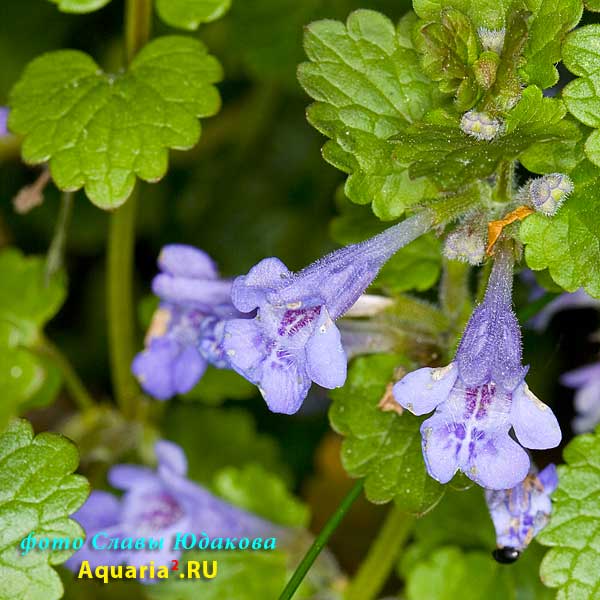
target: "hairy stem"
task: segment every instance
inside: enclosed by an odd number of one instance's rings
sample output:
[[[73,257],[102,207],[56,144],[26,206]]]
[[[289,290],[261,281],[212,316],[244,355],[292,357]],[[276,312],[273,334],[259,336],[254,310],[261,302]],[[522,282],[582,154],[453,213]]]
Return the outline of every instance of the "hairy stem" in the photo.
[[[71,217],[73,205],[73,192],[62,192],[59,212],[54,233],[47,255],[45,269],[45,276],[46,284],[51,279],[53,275],[59,271],[63,266],[67,233]]]
[[[388,512],[385,521],[367,555],[347,590],[345,596],[346,600],[374,600],[379,594],[390,575],[396,562],[400,550],[408,538],[415,522],[415,518],[402,511],[394,505]]]
[[[128,417],[134,417],[137,411],[138,388],[129,368],[134,355],[133,265],[133,256],[135,237],[135,218],[138,192],[136,188],[126,203],[112,214],[109,229],[107,268],[107,288],[108,334],[111,371],[115,398],[123,413]],[[125,15],[125,53],[127,65],[131,62],[137,53],[149,41],[152,18],[152,0],[126,0]]]
[[[290,600],[294,595],[307,573],[333,533],[337,528],[353,504],[360,495],[364,484],[363,480],[359,480],[344,498],[333,515],[329,519],[303,558],[280,596],[278,600]]]
[[[80,409],[84,411],[90,409],[94,404],[93,398],[76,372],[68,358],[64,355],[60,349],[44,336],[42,336],[34,347],[34,351],[41,356],[49,358],[61,372],[64,384],[70,395]]]

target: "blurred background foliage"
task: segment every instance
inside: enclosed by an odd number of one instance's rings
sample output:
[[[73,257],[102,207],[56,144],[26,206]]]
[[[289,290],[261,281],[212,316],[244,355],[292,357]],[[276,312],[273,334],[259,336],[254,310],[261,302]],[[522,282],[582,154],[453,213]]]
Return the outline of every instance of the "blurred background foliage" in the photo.
[[[139,349],[153,304],[149,291],[160,247],[173,241],[198,246],[214,257],[226,277],[242,273],[263,257],[277,255],[293,270],[302,267],[335,246],[375,232],[380,226],[365,207],[346,206],[338,191],[345,176],[324,162],[319,151],[324,139],[304,119],[308,100],[295,79],[296,66],[303,60],[302,35],[304,25],[317,18],[342,18],[358,7],[377,9],[396,21],[410,6],[406,0],[234,0],[230,13],[196,33],[223,64],[226,75],[220,89],[224,102],[220,114],[206,121],[200,144],[188,153],[173,153],[169,174],[157,185],[142,184],[135,253],[136,297],[139,308]],[[219,486],[213,476],[225,467],[245,468],[256,462],[280,477],[311,506],[311,529],[318,531],[352,484],[340,465],[340,438],[330,431],[325,407],[329,402],[322,391],[314,389],[302,412],[292,418],[268,413],[260,396],[233,373],[211,372],[191,394],[152,408],[165,412],[163,435],[182,444],[190,459],[191,476],[209,486]],[[69,283],[67,301],[45,331],[70,359],[95,398],[108,404],[111,396],[106,337],[104,268],[108,218],[78,191],[67,240],[66,265]],[[107,71],[121,68],[123,1],[115,0],[102,10],[83,16],[61,14],[46,0],[22,0],[2,3],[0,25],[0,104],[6,103],[9,91],[29,61],[44,51],[73,47],[90,53]],[[558,315],[543,336],[529,332],[525,336],[525,363],[533,362],[529,386],[554,409],[563,424],[569,423],[573,409],[567,392],[556,383],[558,374],[589,361],[598,344],[588,337],[598,325],[597,311],[584,310]],[[50,243],[59,208],[59,192],[50,184],[45,188],[43,204],[24,215],[16,214],[11,201],[23,186],[33,183],[41,171],[23,166],[13,145],[0,146],[0,244],[18,246],[26,254],[45,254]],[[36,410],[27,415],[38,429],[63,429],[81,441],[82,467],[98,486],[109,463],[132,452],[132,429],[107,408],[62,425],[74,408],[64,393],[52,407]],[[386,511],[361,498],[330,544],[343,568],[352,572],[365,552]],[[415,279],[433,285],[439,275],[439,245],[433,237],[417,251],[427,256],[426,274]],[[517,287],[517,305],[528,302],[525,284]],[[174,31],[155,19],[154,34]],[[545,460],[560,460],[558,452],[546,454]],[[140,439],[152,438],[153,432],[139,431]]]

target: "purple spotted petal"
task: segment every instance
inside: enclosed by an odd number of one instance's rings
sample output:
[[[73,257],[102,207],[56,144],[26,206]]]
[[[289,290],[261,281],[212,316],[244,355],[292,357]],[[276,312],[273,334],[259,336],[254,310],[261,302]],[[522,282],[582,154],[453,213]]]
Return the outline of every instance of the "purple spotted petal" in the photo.
[[[466,434],[464,425],[447,420],[444,416],[437,413],[422,423],[420,431],[422,436],[423,454],[429,475],[441,483],[448,483],[459,469],[459,454],[462,442]]]
[[[326,310],[322,310],[312,335],[306,345],[307,367],[308,377],[317,384],[328,389],[332,389],[343,385],[346,379],[347,367],[347,359],[341,341],[340,333]]]
[[[218,271],[214,262],[208,254],[203,251],[192,246],[180,244],[170,244],[163,247],[158,259],[158,265],[160,270],[171,275],[185,278],[204,279],[218,279]]]
[[[472,460],[469,469],[466,474],[477,483],[483,487],[490,489],[506,489],[514,486],[525,478],[530,468],[530,460],[528,454],[506,434],[499,434],[480,445],[478,451]]]
[[[203,375],[207,367],[207,363],[195,347],[187,346],[179,354],[174,360],[173,369],[173,376],[175,389],[176,393],[181,394],[187,393],[196,385]]]
[[[455,363],[450,363],[447,367],[434,369],[428,367],[409,373],[394,385],[393,390],[394,397],[399,404],[416,415],[422,415],[433,411],[438,405],[447,400],[457,378],[458,372]]]
[[[174,340],[163,337],[152,340],[148,349],[144,350],[136,356],[132,364],[132,371],[144,390],[157,399],[165,400],[173,396],[176,392],[172,368],[174,362],[180,351],[179,344]]]
[[[159,466],[159,470],[165,470],[182,477],[186,476],[187,468],[187,460],[185,454],[180,446],[171,442],[164,440],[158,440],[155,445],[155,452]]]
[[[287,268],[283,262],[276,258],[268,258],[261,261],[249,271],[247,275],[236,278],[231,291],[231,298],[234,305],[237,309],[243,312],[251,312],[263,302],[267,293],[276,290],[291,276],[291,272]]]
[[[223,347],[233,369],[254,383],[258,381],[261,366],[267,355],[267,350],[262,331],[255,319],[250,320],[242,319],[233,319],[225,323],[223,342]]]
[[[551,409],[543,403],[531,392],[526,384],[522,384],[513,392],[511,414],[511,422],[518,440],[525,447],[533,449],[545,449],[557,446],[560,442],[562,437],[560,427]]]

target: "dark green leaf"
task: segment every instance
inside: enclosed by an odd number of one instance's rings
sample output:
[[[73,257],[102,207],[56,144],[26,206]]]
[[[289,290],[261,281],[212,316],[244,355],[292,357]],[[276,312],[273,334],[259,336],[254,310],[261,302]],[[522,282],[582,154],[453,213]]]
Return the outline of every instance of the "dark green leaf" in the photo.
[[[441,498],[444,488],[426,474],[421,447],[420,420],[407,413],[400,415],[393,411],[385,413],[377,406],[386,391],[387,384],[393,380],[394,370],[403,363],[403,359],[395,355],[377,355],[356,360],[352,366],[345,387],[332,391],[333,403],[330,410],[330,420],[333,428],[346,437],[342,447],[342,461],[345,469],[353,477],[366,477],[365,486],[366,495],[372,502],[383,503],[393,499],[399,507],[407,511],[421,514],[431,509]]]

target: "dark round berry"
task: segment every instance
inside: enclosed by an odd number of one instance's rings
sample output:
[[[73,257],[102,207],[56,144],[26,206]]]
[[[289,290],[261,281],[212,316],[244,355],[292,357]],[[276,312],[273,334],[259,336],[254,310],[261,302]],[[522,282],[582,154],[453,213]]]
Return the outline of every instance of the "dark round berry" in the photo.
[[[496,561],[502,564],[509,564],[513,563],[519,559],[521,552],[517,549],[513,547],[505,546],[507,547],[500,547],[495,549],[492,553],[493,556]]]

